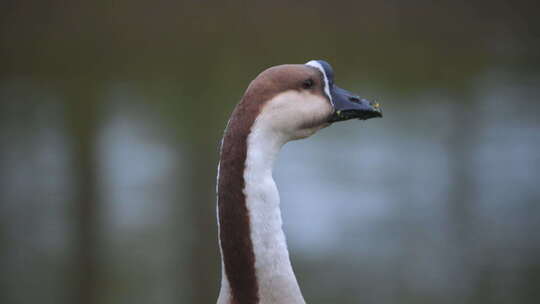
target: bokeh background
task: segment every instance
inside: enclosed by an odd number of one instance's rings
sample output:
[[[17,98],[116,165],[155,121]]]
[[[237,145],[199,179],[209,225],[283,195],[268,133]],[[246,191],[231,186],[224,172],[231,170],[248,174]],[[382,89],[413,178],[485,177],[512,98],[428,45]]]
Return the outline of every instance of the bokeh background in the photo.
[[[384,119],[339,123],[306,140],[286,144],[274,173],[282,198],[284,224],[295,270],[308,303],[538,303],[540,296],[540,20],[536,1],[491,0],[487,1],[257,1],[26,1],[4,0],[0,4],[0,304],[42,303],[115,303],[216,303],[220,274],[215,217],[215,179],[219,141],[228,117],[250,80],[267,67],[284,63],[303,63],[311,59],[327,59],[334,67],[339,85],[383,104]]]

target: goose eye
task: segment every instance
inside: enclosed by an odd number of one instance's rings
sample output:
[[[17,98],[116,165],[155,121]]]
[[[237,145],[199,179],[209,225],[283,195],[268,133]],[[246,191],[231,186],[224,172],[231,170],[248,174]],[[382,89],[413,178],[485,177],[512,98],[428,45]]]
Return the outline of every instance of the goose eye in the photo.
[[[307,79],[303,81],[302,86],[304,89],[308,89],[312,87],[313,87],[314,83],[312,79]]]

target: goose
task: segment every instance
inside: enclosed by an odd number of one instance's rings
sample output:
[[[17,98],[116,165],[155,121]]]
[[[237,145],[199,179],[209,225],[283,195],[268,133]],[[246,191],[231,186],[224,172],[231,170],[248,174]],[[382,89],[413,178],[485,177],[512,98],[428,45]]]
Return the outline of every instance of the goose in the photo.
[[[325,60],[312,60],[304,64],[288,64],[271,67],[260,73],[249,85],[240,101],[234,109],[228,122],[221,142],[217,181],[217,215],[222,277],[217,304],[296,304],[305,303],[291,264],[282,225],[279,194],[272,176],[273,163],[282,146],[289,141],[305,138],[334,123],[355,118],[364,120],[383,116],[378,103],[368,101],[335,85],[333,69]]]

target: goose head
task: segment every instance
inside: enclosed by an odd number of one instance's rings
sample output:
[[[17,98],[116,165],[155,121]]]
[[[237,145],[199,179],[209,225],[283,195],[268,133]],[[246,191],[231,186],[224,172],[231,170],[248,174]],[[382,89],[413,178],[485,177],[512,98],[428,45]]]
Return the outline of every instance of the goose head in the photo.
[[[251,82],[243,98],[243,103],[255,103],[259,105],[257,109],[256,122],[258,126],[264,125],[264,128],[282,136],[286,141],[309,137],[317,131],[336,122],[354,119],[364,120],[377,117],[382,117],[382,112],[378,103],[372,102],[337,86],[334,81],[334,73],[330,64],[322,60],[312,60],[304,64],[279,65],[265,70]],[[246,104],[247,108],[253,108]]]
[[[228,123],[222,142],[218,172],[218,212],[220,243],[222,252],[223,278],[218,304],[243,303],[305,303],[302,296],[291,266],[283,232],[277,188],[272,178],[273,163],[282,145],[291,140],[308,137],[323,128],[337,122],[352,119],[366,119],[383,116],[379,105],[338,87],[334,82],[334,74],[331,66],[323,60],[314,60],[303,64],[274,66],[264,71],[251,82],[242,99],[235,108]]]

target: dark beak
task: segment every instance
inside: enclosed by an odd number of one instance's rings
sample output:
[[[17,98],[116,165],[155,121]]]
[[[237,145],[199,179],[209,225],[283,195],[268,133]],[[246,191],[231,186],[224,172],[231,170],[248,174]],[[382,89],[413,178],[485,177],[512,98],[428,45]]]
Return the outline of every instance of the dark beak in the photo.
[[[376,117],[382,117],[382,110],[378,103],[366,100],[348,91],[333,85],[331,85],[330,94],[332,97],[334,112],[330,118],[329,122],[343,121],[355,118],[365,120]]]

